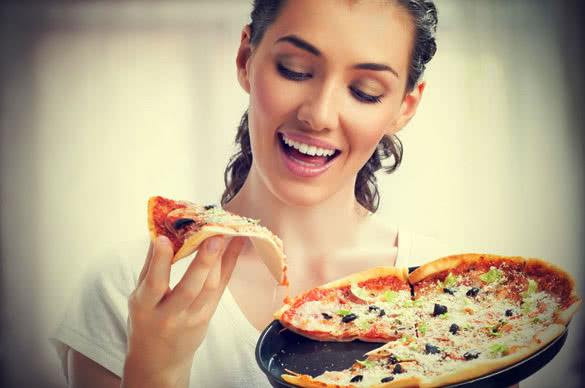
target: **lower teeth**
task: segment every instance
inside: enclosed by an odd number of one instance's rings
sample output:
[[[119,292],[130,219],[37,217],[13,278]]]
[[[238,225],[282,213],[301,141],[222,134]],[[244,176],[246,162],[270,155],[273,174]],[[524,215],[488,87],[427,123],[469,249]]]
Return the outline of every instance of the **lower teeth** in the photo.
[[[305,166],[312,167],[316,167],[320,165],[308,163],[303,161],[301,161],[297,159],[292,156],[289,156],[297,163]]]

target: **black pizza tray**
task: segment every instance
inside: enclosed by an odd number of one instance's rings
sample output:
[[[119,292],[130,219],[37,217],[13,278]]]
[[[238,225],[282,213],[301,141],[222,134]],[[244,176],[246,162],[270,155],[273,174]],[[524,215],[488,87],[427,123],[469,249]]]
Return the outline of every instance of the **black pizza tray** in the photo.
[[[289,330],[285,330],[279,321],[275,320],[262,332],[257,343],[255,353],[257,362],[260,368],[266,375],[271,385],[276,388],[293,387],[297,386],[286,382],[280,376],[288,369],[298,373],[317,376],[328,370],[342,370],[350,367],[358,359],[363,359],[366,352],[384,345],[380,343],[365,342],[356,340],[351,342],[323,342],[310,339],[299,335]],[[546,365],[560,350],[564,344],[568,333],[568,327],[562,334],[546,346],[527,358],[517,363],[492,373],[466,381],[445,386],[445,388],[498,388],[511,386],[530,376]]]

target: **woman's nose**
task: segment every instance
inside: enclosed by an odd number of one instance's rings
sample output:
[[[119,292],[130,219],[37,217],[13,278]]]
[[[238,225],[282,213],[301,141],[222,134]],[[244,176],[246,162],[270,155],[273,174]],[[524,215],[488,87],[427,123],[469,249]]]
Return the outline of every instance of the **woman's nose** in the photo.
[[[332,81],[325,81],[314,85],[308,92],[298,111],[297,118],[313,130],[330,130],[334,129],[338,126],[339,114],[338,90]]]

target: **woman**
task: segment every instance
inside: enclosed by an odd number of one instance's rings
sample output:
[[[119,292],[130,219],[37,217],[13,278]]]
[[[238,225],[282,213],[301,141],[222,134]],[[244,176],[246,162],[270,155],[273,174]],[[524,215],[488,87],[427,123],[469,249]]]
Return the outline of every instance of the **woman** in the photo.
[[[227,210],[259,220],[283,240],[288,258],[291,295],[347,274],[379,265],[418,265],[404,244],[404,234],[373,216],[379,202],[374,172],[382,167],[381,160],[391,157],[395,163],[386,170],[392,171],[400,162],[401,146],[394,136],[416,113],[425,85],[419,78],[435,51],[436,10],[431,0],[321,0],[269,1],[255,0],[251,24],[243,29],[236,61],[239,84],[250,96],[250,105],[236,136],[242,150],[233,158],[226,172],[226,189],[221,202]],[[274,282],[262,263],[243,239],[208,238],[193,261],[184,260],[170,268],[172,252],[168,240],[161,238],[151,245],[141,273],[133,275],[132,261],[125,258],[97,275],[74,304],[55,337],[71,387],[127,387],[264,386],[268,383],[254,363],[253,347],[259,333],[271,320],[281,298],[274,298]],[[425,257],[438,257],[438,252]]]

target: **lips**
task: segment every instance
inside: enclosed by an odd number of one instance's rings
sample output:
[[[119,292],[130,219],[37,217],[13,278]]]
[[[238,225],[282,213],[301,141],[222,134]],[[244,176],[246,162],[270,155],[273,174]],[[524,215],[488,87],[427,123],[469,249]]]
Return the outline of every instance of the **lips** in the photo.
[[[281,133],[278,135],[281,152],[285,165],[292,174],[299,177],[315,177],[320,175],[326,171],[332,166],[340,152],[330,144],[316,139],[312,139],[301,135],[286,135],[288,139],[308,145],[326,149],[335,150],[334,154],[330,156],[326,156],[308,155],[285,143]]]

